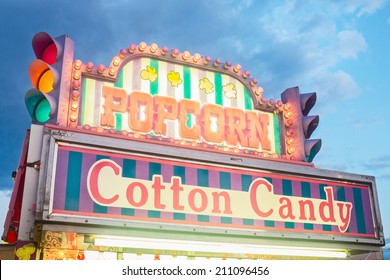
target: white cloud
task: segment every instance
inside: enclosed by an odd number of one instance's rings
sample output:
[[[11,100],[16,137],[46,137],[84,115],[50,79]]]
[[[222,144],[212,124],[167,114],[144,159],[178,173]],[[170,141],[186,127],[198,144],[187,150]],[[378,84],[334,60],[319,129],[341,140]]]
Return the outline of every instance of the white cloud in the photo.
[[[337,42],[335,46],[338,51],[338,53],[341,57],[350,58],[356,59],[357,55],[361,52],[366,50],[367,48],[367,44],[362,34],[358,32],[355,30],[346,30],[339,32],[337,35]]]
[[[359,0],[351,1],[348,0],[344,1],[340,1],[343,2],[339,4],[344,4],[348,12],[356,14],[359,17],[365,15],[370,15],[376,12],[376,11],[384,6],[385,2],[384,0]]]
[[[362,91],[358,84],[356,82],[351,75],[341,70],[331,73],[324,73],[316,78],[314,82],[317,86],[315,87],[321,89],[321,93],[320,97],[327,103],[334,103],[340,99],[351,98],[359,95]]]

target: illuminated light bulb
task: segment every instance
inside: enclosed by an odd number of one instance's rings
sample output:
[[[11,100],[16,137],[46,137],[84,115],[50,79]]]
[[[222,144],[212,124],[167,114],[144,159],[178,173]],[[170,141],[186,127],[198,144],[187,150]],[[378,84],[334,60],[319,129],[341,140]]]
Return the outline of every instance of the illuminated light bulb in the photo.
[[[88,62],[86,65],[87,71],[90,72],[92,72],[90,71],[94,68],[94,64],[92,62]]]
[[[72,101],[71,104],[71,109],[72,111],[76,111],[78,108],[78,102],[76,101]]]
[[[286,119],[290,119],[288,118],[292,117],[292,113],[293,112],[289,111],[285,113],[284,116]]]
[[[284,110],[290,110],[292,106],[291,105],[290,103],[286,103],[283,107],[284,107]]]
[[[150,52],[153,53],[155,53],[158,49],[158,45],[156,43],[152,43],[150,48]]]
[[[245,79],[246,79],[250,76],[250,72],[247,70],[246,70],[242,73],[242,77]]]
[[[80,80],[74,80],[72,83],[73,90],[74,89],[76,90],[80,88],[81,84]]]
[[[134,44],[130,44],[128,50],[130,54],[133,54],[136,50],[136,45]]]
[[[256,87],[255,93],[257,96],[261,96],[263,93],[263,88],[262,87],[258,87],[257,89]]]
[[[81,60],[75,60],[74,63],[74,67],[76,70],[80,70],[82,65],[82,64]]]
[[[80,79],[81,73],[80,71],[74,71],[73,75],[73,79],[78,80]]]
[[[290,119],[288,119],[285,124],[288,128],[289,127],[293,125],[293,121]]]
[[[292,145],[294,143],[294,139],[293,138],[289,138],[286,140],[286,144],[288,145]]]
[[[187,60],[190,56],[190,55],[189,51],[184,51],[183,55],[182,53],[182,58],[183,60]]]
[[[292,154],[296,151],[295,150],[293,147],[291,147],[287,149],[287,153],[291,155]]]
[[[128,53],[127,49],[121,49],[119,54],[120,58],[122,58],[123,59]]]
[[[180,141],[181,146],[182,145],[186,145],[187,141],[183,139],[183,140]]]
[[[139,132],[135,132],[134,134],[134,138],[140,138],[141,136]]]
[[[97,72],[100,74],[102,74],[106,68],[105,67],[103,64],[99,64],[97,68]]]
[[[272,154],[272,158],[275,159],[279,158],[280,157],[276,154]]]
[[[242,68],[240,64],[236,64],[233,69],[234,72],[237,73],[242,69]]]
[[[96,128],[96,131],[100,133],[103,133],[104,132],[104,128],[99,126],[99,127]]]
[[[110,76],[114,76],[116,72],[116,68],[114,67],[110,67],[108,73]]]
[[[169,48],[165,46],[164,45],[161,49],[161,53],[162,55],[166,55],[169,51]]]
[[[233,149],[234,153],[239,153],[240,151],[241,150],[237,147],[236,147]]]
[[[258,83],[257,79],[253,78],[252,77],[250,84],[252,85],[250,86],[254,86]]]
[[[196,64],[201,58],[201,55],[197,53],[195,55],[194,53],[193,60]]]
[[[288,129],[286,132],[286,136],[290,136],[294,135],[294,130],[292,129]]]
[[[139,45],[138,49],[140,49],[138,50],[142,52],[146,49],[147,45],[145,42],[141,42]]]
[[[224,69],[227,69],[231,67],[231,62],[228,60],[227,60],[224,65]]]
[[[73,123],[74,122],[77,120],[78,116],[79,115],[75,112],[74,112],[70,114],[70,119]]]
[[[197,146],[197,142],[196,141],[192,141],[191,144],[192,147],[196,147]]]
[[[218,58],[217,57],[214,61],[214,66],[217,67],[221,64],[221,60]]]
[[[126,136],[128,135],[128,132],[126,130],[122,130],[121,133],[121,135]]]
[[[175,48],[175,49],[172,50],[171,56],[174,58],[176,58],[179,54],[179,50]]]
[[[80,94],[79,91],[75,90],[74,90],[71,95],[73,100],[75,100],[75,101],[79,99]]]
[[[119,58],[121,57],[115,56],[113,59],[112,64],[117,67],[119,64],[121,59]]]

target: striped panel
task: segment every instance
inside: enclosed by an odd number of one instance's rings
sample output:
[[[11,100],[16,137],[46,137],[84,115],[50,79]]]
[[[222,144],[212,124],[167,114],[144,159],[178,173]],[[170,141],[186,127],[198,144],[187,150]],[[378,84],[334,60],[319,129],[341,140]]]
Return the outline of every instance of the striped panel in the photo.
[[[88,171],[95,162],[103,158],[108,158],[116,162],[122,169],[122,177],[135,178],[146,180],[152,180],[153,175],[161,175],[164,183],[169,184],[174,176],[180,177],[182,184],[192,185],[207,188],[243,191],[247,192],[252,182],[258,178],[263,178],[273,184],[275,194],[287,196],[293,196],[307,198],[327,198],[323,187],[332,185],[336,200],[351,202],[353,205],[350,225],[348,229],[343,235],[374,237],[373,215],[369,189],[365,187],[337,184],[323,181],[289,177],[273,174],[265,174],[233,169],[194,164],[189,164],[113,154],[89,150],[82,150],[75,148],[60,146],[58,152],[55,181],[53,212],[92,216],[96,215],[108,219],[115,219],[119,217],[123,219],[141,219],[145,221],[159,221],[173,223],[185,223],[227,227],[242,227],[255,229],[278,230],[285,230],[303,232],[340,234],[337,226],[314,224],[310,223],[286,222],[269,220],[211,216],[138,209],[107,207],[95,204],[90,197],[86,185]],[[274,208],[287,216],[288,212],[286,208]]]

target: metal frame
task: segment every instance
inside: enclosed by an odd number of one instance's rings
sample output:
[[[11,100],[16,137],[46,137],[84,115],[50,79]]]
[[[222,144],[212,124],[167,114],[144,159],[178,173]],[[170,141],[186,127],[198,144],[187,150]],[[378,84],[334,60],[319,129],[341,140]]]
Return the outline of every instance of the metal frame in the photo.
[[[254,159],[254,158],[209,152],[201,152],[185,148],[166,146],[159,144],[131,141],[127,139],[114,138],[109,135],[92,135],[80,130],[50,126],[46,126],[43,138],[43,147],[37,201],[36,221],[43,224],[43,230],[60,230],[99,234],[143,236],[166,238],[178,238],[195,240],[223,238],[232,242],[241,242],[257,244],[290,244],[308,246],[319,246],[333,248],[340,248],[341,243],[345,244],[344,248],[358,249],[365,248],[370,251],[378,251],[384,244],[384,239],[375,182],[375,177],[334,171],[269,160]],[[51,214],[55,165],[57,150],[59,144],[119,152],[124,154],[141,155],[145,157],[155,157],[216,166],[227,166],[235,168],[265,172],[273,172],[307,178],[323,179],[353,184],[365,185],[369,187],[376,232],[376,239],[357,237],[333,235],[270,231],[208,227],[123,220],[106,220],[101,218],[69,215]]]

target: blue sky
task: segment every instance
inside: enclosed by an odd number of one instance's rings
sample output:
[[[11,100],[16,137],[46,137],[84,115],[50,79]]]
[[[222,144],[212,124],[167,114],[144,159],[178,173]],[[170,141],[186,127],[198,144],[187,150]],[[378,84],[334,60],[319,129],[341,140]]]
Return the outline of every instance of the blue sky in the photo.
[[[390,237],[390,151],[388,144],[390,121],[387,99],[390,93],[390,4],[387,0],[331,1],[289,1],[207,0],[202,1],[172,0],[158,1],[150,0],[146,2],[125,0],[109,1],[88,0],[70,1],[22,1],[3,0],[0,5],[0,35],[2,39],[0,58],[0,93],[2,97],[0,104],[1,119],[0,156],[2,160],[0,171],[0,221],[2,225],[12,186],[11,173],[17,166],[25,130],[29,128],[30,120],[24,105],[24,96],[30,86],[27,69],[34,56],[30,42],[35,33],[45,31],[54,37],[67,34],[75,41],[75,59],[108,65],[119,50],[142,41],[179,49],[241,64],[244,69],[248,69],[264,89],[264,97],[280,99],[280,94],[288,87],[299,86],[302,93],[317,91],[317,104],[311,112],[320,116],[320,125],[312,137],[323,139],[322,149],[313,161],[320,168],[375,176],[377,185],[380,206],[386,237]]]

